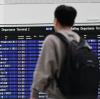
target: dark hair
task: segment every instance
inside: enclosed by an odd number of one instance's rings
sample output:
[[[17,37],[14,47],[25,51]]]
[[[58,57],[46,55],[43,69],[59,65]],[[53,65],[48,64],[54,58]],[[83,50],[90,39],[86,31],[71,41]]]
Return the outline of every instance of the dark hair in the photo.
[[[76,18],[77,13],[76,9],[70,6],[62,5],[58,6],[55,10],[54,15],[55,17],[63,27],[66,26],[73,26],[75,18]]]

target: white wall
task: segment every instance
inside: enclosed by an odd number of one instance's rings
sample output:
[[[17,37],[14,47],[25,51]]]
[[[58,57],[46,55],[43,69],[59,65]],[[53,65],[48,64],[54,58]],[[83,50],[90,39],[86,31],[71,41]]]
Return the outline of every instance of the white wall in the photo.
[[[1,11],[2,10],[3,12],[3,18],[1,14],[0,16],[0,24],[26,24],[33,23],[31,24],[38,23],[52,23],[53,21],[53,14],[54,10],[58,4],[18,4],[14,5],[2,5],[2,7],[3,9],[0,9],[0,13]],[[78,16],[77,17],[76,22],[83,22],[92,21],[90,20],[100,22],[100,13],[99,11],[100,7],[100,3],[67,3],[67,5],[71,5],[75,7],[76,8],[78,12]],[[1,4],[0,7],[1,8]]]
[[[0,24],[3,24],[4,22],[4,16],[3,18],[4,12],[3,14],[4,10],[3,12],[3,7],[4,6],[0,5]]]
[[[3,4],[28,4],[26,3],[30,4],[34,3],[33,4],[35,3],[36,4],[41,4],[46,3],[46,4],[50,3],[54,4],[55,3],[100,3],[100,0],[1,0],[5,3]]]

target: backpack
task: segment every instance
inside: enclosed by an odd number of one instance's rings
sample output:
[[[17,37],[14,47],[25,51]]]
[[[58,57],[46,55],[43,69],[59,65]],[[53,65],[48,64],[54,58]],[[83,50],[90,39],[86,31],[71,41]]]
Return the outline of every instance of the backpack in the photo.
[[[55,76],[55,77],[57,84],[57,85],[61,92],[66,98],[67,99],[95,99],[97,98],[98,88],[98,84],[100,76],[99,71],[99,64],[97,56],[93,53],[87,44],[87,42],[83,39],[81,38],[80,42],[78,43],[75,41],[73,41],[69,42],[62,34],[58,33],[57,33],[52,34],[56,36],[65,44],[66,48],[66,58],[65,56],[63,63],[62,61],[62,65],[59,77]]]

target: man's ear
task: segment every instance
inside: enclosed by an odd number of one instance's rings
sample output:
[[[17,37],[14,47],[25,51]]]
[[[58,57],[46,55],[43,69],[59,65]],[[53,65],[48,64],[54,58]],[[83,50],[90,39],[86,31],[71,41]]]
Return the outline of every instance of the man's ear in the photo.
[[[59,27],[60,23],[59,22],[55,17],[54,21],[54,25],[57,27]]]
[[[54,26],[58,25],[57,24],[57,19],[55,17],[54,22]]]
[[[58,20],[55,18],[54,21],[54,27],[55,31],[59,30],[61,27],[61,26]]]

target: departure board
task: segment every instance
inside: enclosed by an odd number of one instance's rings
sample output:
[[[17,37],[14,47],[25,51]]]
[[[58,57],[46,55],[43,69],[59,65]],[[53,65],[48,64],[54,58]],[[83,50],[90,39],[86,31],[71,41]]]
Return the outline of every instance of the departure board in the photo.
[[[46,36],[52,33],[53,33],[54,30],[52,24],[51,26],[47,25],[41,25],[37,26],[31,25],[32,26],[25,25],[27,26],[20,25],[18,26],[16,25],[12,26],[6,25],[0,27],[0,99],[29,99],[30,95],[31,88],[33,77],[34,71],[36,67],[37,59],[38,59],[42,44]],[[99,62],[100,60],[100,25],[92,24],[78,24],[74,26],[73,29],[75,31],[81,36],[86,39],[91,46],[93,51],[98,56]],[[98,85],[98,96],[100,99],[100,89]]]

